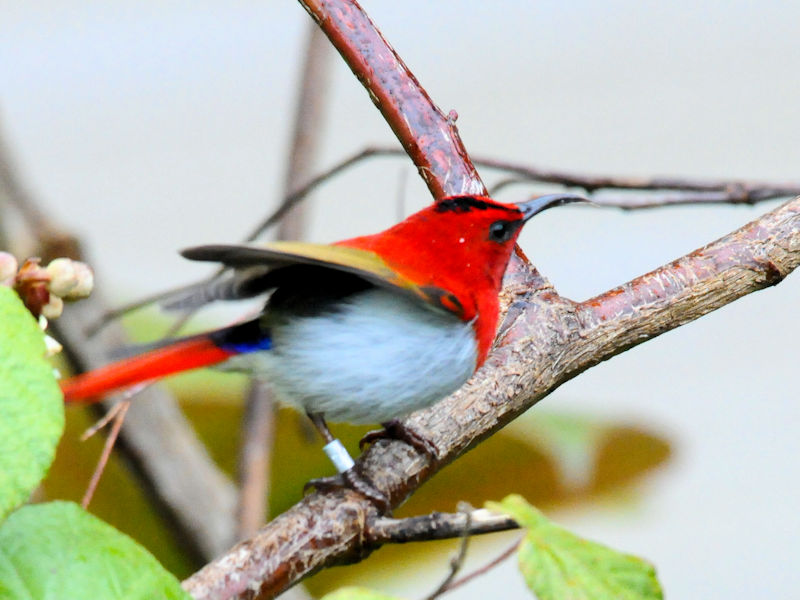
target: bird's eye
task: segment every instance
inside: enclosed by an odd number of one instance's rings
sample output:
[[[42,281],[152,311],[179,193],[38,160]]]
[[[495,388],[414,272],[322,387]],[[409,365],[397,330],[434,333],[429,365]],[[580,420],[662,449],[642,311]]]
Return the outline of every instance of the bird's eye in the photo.
[[[501,243],[510,240],[517,230],[520,224],[515,221],[509,221],[499,220],[491,224],[489,228],[489,239],[496,242]]]

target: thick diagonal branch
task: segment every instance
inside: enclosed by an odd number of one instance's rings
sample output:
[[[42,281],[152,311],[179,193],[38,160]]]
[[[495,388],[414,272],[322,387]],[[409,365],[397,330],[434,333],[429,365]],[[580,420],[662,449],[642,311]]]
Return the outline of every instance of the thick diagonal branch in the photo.
[[[453,112],[446,116],[437,108],[428,95],[394,50],[384,39],[367,15],[355,1],[299,0],[329,39],[362,84],[414,163],[435,198],[460,194],[486,194],[486,189],[470,160],[464,148],[455,125],[457,115]]]

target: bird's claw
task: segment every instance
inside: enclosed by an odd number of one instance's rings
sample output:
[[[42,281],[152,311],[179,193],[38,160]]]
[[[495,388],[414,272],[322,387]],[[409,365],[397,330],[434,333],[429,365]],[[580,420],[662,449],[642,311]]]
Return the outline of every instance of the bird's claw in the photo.
[[[420,452],[427,455],[435,460],[438,456],[438,451],[436,447],[428,438],[424,437],[398,420],[397,419],[382,423],[383,429],[371,431],[365,434],[359,442],[359,448],[362,452],[365,446],[382,439],[393,439],[402,441],[410,445]]]
[[[373,503],[382,515],[391,516],[391,505],[387,496],[377,488],[361,474],[357,472],[355,467],[333,476],[312,479],[305,484],[303,490],[305,494],[312,488],[320,492],[325,492],[345,488],[350,489],[366,497],[369,501]]]

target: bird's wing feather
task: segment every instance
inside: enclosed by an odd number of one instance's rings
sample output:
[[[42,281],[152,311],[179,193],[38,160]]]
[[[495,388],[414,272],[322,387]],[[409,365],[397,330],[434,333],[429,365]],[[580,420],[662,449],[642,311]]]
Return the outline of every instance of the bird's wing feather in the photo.
[[[355,275],[379,287],[391,289],[421,302],[428,307],[459,315],[461,306],[455,296],[436,286],[420,285],[389,267],[378,254],[363,249],[334,245],[326,245],[292,241],[275,241],[261,244],[233,245],[209,245],[190,248],[181,252],[183,256],[192,260],[219,262],[234,269],[241,269],[259,266],[273,270],[294,265],[310,265],[337,270]]]

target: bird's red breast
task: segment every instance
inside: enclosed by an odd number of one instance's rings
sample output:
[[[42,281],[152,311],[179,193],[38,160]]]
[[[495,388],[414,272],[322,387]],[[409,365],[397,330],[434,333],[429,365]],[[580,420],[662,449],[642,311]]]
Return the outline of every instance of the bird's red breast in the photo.
[[[502,284],[502,279],[520,229],[515,228],[513,234],[501,242],[490,239],[487,234],[492,224],[500,222],[522,223],[524,219],[521,211],[514,205],[499,203],[487,197],[464,196],[445,199],[412,215],[402,222],[378,234],[358,237],[339,242],[335,245],[366,250],[375,254],[394,272],[424,290],[438,290],[430,295],[432,302],[457,315],[463,320],[472,322],[478,344],[478,367],[484,362],[495,336],[499,309],[498,295]]]

